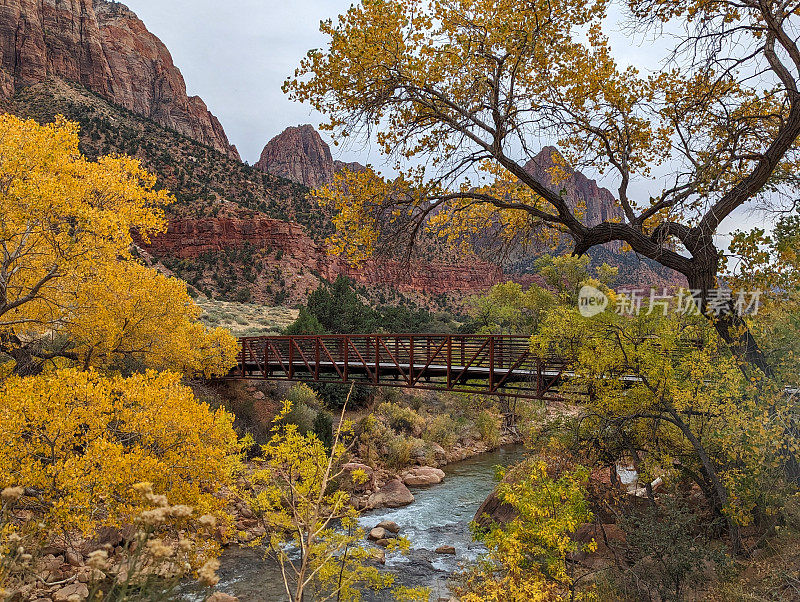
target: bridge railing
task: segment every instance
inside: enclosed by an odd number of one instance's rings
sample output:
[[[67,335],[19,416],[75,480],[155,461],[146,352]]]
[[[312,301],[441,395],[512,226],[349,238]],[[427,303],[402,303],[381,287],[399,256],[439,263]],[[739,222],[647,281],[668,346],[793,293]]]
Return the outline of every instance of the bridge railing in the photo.
[[[363,382],[378,386],[396,386],[515,395],[542,398],[550,394],[553,385],[563,372],[565,363],[557,358],[539,358],[530,354],[528,337],[517,335],[376,334],[363,335],[306,335],[242,338],[237,370],[231,374],[231,378],[258,378],[272,380],[308,380],[318,382]]]

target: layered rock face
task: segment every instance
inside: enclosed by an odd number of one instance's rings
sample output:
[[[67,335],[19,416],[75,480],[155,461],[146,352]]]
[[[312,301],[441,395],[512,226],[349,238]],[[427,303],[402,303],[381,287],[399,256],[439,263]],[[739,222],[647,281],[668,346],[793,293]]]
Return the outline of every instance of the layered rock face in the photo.
[[[0,95],[7,98],[15,93],[18,88],[38,83],[48,78],[59,78],[79,83],[94,92],[134,112],[210,146],[232,158],[240,159],[236,148],[230,145],[222,127],[200,98],[187,96],[185,81],[164,44],[148,30],[135,14],[122,4],[105,0],[6,0],[0,7]]]
[[[329,281],[343,274],[362,285],[390,286],[399,291],[435,295],[453,293],[473,294],[481,292],[509,279],[500,266],[480,261],[473,261],[456,264],[443,262],[418,262],[408,266],[396,260],[374,260],[357,267],[350,266],[341,258],[329,255],[325,246],[317,244],[299,224],[254,215],[242,216],[170,219],[167,233],[154,237],[149,245],[143,245],[146,250],[160,257],[194,259],[206,253],[223,252],[227,249],[253,248],[280,252],[281,259],[269,261],[273,266],[278,264],[292,275],[310,270]]]
[[[342,170],[361,171],[367,169],[361,163],[334,161],[328,144],[323,141],[319,133],[309,124],[288,128],[267,143],[255,167],[265,172],[314,188],[326,185],[333,180],[334,174]]]
[[[590,227],[610,219],[617,218],[622,218],[622,212],[616,203],[614,195],[608,189],[599,187],[596,181],[588,178],[583,174],[565,166],[565,170],[569,175],[562,181],[555,182],[552,170],[556,165],[554,156],[561,156],[555,147],[549,146],[543,148],[538,155],[528,162],[524,167],[525,171],[532,175],[538,181],[556,192],[564,191],[567,202],[571,209],[578,211],[583,222]]]
[[[269,141],[262,152],[260,159],[254,166],[258,169],[305,185],[310,188],[323,186],[333,180],[334,164],[329,146],[324,142],[317,131],[309,124],[290,127]]]

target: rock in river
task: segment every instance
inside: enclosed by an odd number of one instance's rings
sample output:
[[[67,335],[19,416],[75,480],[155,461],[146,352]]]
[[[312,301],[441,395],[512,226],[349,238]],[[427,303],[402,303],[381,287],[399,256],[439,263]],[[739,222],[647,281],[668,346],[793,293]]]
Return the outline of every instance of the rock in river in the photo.
[[[388,520],[383,520],[375,527],[384,529],[390,533],[395,534],[399,533],[400,527],[395,522]]]
[[[370,495],[368,502],[369,507],[374,508],[380,508],[385,507],[394,508],[408,505],[414,501],[414,497],[405,485],[399,479],[395,479],[388,482],[378,491]]]
[[[379,527],[374,527],[368,535],[368,540],[376,541],[387,538],[387,532],[385,528]]]
[[[403,476],[404,483],[408,486],[427,486],[441,483],[446,474],[440,469],[427,466],[417,467],[412,469]]]

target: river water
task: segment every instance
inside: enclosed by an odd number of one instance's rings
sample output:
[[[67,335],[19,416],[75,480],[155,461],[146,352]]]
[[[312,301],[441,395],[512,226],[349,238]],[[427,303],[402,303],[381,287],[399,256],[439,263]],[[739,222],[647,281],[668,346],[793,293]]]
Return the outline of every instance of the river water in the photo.
[[[440,484],[425,488],[410,488],[416,499],[411,505],[396,509],[381,509],[363,513],[360,522],[367,531],[383,520],[392,520],[400,526],[400,534],[411,541],[411,551],[406,557],[398,553],[387,555],[385,570],[394,574],[396,583],[408,586],[423,586],[431,588],[431,601],[448,596],[447,582],[451,574],[466,562],[473,560],[482,552],[481,546],[472,541],[469,525],[480,505],[496,486],[496,466],[509,466],[521,460],[526,452],[522,445],[501,448],[445,467],[446,479]],[[242,602],[282,602],[286,600],[279,569],[274,561],[264,559],[263,550],[233,546],[224,552],[221,559],[219,591],[234,595]],[[392,600],[391,594],[385,593],[367,593],[363,599],[370,601]],[[434,550],[443,545],[455,546],[456,556],[435,554]]]

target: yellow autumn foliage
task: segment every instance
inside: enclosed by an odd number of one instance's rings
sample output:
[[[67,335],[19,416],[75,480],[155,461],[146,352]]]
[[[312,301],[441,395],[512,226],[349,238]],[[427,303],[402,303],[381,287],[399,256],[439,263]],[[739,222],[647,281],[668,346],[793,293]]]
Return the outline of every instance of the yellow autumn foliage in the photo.
[[[144,170],[136,160],[123,156],[103,157],[92,163],[78,151],[78,126],[61,118],[49,126],[3,114],[0,118],[0,318],[0,359],[9,358],[2,373],[37,374],[43,369],[73,364],[81,367],[174,369],[187,374],[223,374],[235,364],[236,341],[224,330],[208,332],[197,322],[199,310],[188,295],[185,284],[141,265],[134,255],[132,229],[144,240],[166,229],[163,207],[173,199],[167,192],[156,189],[156,178]]]
[[[191,514],[221,513],[220,487],[230,483],[238,462],[238,447],[231,416],[195,399],[192,390],[180,382],[184,376],[225,374],[235,363],[236,341],[225,329],[209,331],[198,321],[200,311],[188,294],[186,284],[143,265],[136,256],[133,232],[146,241],[167,228],[163,208],[173,199],[135,159],[116,155],[89,162],[78,150],[78,125],[59,118],[49,126],[3,114],[0,118],[0,487],[23,487],[25,492],[18,504],[30,513],[29,525],[47,540],[57,532],[90,533],[99,526],[131,523],[149,504],[132,486],[147,481],[158,495],[166,495],[182,516],[164,516],[162,522],[179,523]]]
[[[183,281],[165,276],[132,260],[111,265],[101,265],[92,270],[92,279],[77,291],[75,306],[81,309],[64,320],[73,350],[83,365],[99,366],[113,366],[126,359],[154,369],[169,369],[188,374],[200,372],[207,376],[226,373],[233,365],[238,348],[236,341],[226,329],[218,328],[208,331],[198,320],[201,309],[190,299]]]
[[[166,496],[171,504],[191,506],[196,516],[219,513],[225,502],[216,495],[222,485],[230,484],[237,465],[237,439],[232,427],[232,416],[196,400],[190,388],[181,384],[179,374],[149,372],[128,377],[104,377],[93,371],[66,370],[34,377],[11,377],[0,385],[0,485],[23,486],[26,492],[19,504],[33,512],[46,530],[92,532],[97,526],[130,523],[147,505],[133,487],[140,482],[151,483],[153,491]]]
[[[533,353],[575,358],[570,367],[575,375],[561,392],[578,397],[590,390],[581,427],[586,436],[612,457],[622,457],[632,449],[642,455],[634,463],[642,482],[651,482],[660,476],[667,485],[693,480],[706,496],[710,505],[727,519],[734,547],[738,546],[738,527],[752,524],[762,512],[772,512],[784,502],[785,491],[780,469],[788,456],[798,453],[798,438],[785,428],[794,412],[793,401],[778,383],[746,377],[737,361],[701,316],[643,315],[625,319],[609,312],[587,319],[572,309],[558,308],[549,313],[542,327],[531,340]]]
[[[478,536],[489,550],[484,559],[460,575],[455,591],[462,602],[557,602],[563,600],[582,600],[586,602],[598,600],[591,587],[575,593],[573,586],[577,580],[576,566],[568,560],[569,556],[581,552],[594,552],[597,546],[593,540],[584,544],[572,539],[578,528],[593,519],[584,491],[588,480],[588,470],[579,466],[556,477],[549,476],[546,462],[536,459],[523,464],[515,470],[523,472],[522,478],[504,479],[495,491],[501,503],[514,508],[516,517],[505,525],[495,523]]]
[[[343,466],[350,448],[346,441],[352,438],[353,424],[345,419],[343,410],[329,450],[315,433],[301,434],[296,424],[286,422],[293,404],[285,399],[282,411],[276,416],[269,442],[261,448],[265,457],[257,461],[262,467],[252,473],[253,490],[257,493],[246,498],[249,506],[268,530],[262,541],[269,544],[269,553],[280,563],[287,599],[296,602],[311,598],[322,600],[360,600],[362,591],[387,589],[393,584],[395,577],[368,564],[374,557],[373,551],[361,545],[366,535],[364,528],[358,524],[359,513],[351,504],[350,495],[333,484],[347,475]],[[408,550],[409,541],[399,537],[390,543],[388,550]],[[368,480],[364,471],[355,471],[349,476],[360,484]],[[406,599],[419,599],[420,591],[405,590]]]
[[[571,248],[579,256],[611,241],[686,277],[692,288],[701,290],[702,309],[723,271],[724,258],[716,238],[738,208],[792,210],[800,161],[800,104],[796,100],[800,47],[795,36],[800,10],[771,0],[744,4],[731,1],[630,0],[626,3],[631,31],[659,35],[663,28],[675,34],[659,38],[666,67],[655,72],[639,70],[612,48],[614,22],[626,19],[606,0],[361,0],[319,26],[325,42],[307,54],[283,88],[292,100],[305,102],[328,118],[322,127],[340,140],[356,135],[373,136],[396,176],[382,179],[376,174],[345,176],[317,196],[332,201],[336,213],[332,248],[358,260],[394,247],[412,245],[432,234],[453,248],[516,257],[544,243]],[[769,283],[797,278],[797,243],[794,235],[770,249],[763,232],[732,241]],[[573,169],[603,175],[614,192],[613,211],[591,209],[581,199]],[[736,345],[743,320],[710,318],[732,351],[766,374],[772,372],[751,339],[745,347]],[[782,266],[771,260],[776,250]]]

